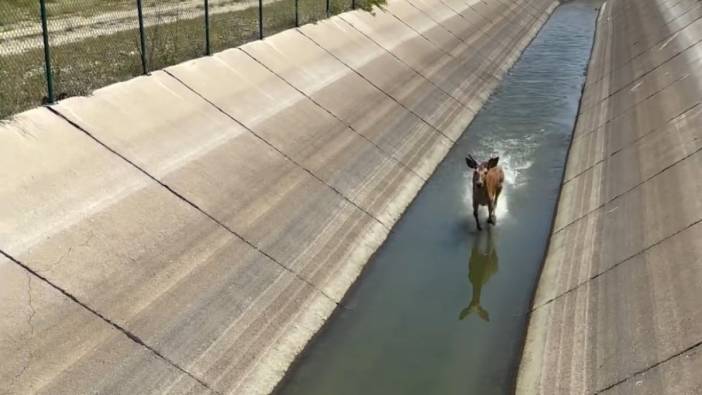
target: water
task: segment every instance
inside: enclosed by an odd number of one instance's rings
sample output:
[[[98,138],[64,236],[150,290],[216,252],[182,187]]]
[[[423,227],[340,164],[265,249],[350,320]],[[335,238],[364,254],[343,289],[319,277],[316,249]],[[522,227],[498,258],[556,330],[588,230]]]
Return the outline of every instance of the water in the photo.
[[[363,277],[328,324],[303,354],[278,390],[281,394],[324,395],[391,394],[486,394],[510,392],[519,360],[530,303],[544,255],[593,37],[597,2],[578,0],[559,7],[417,197],[369,265]],[[486,160],[490,154],[498,154],[506,175],[505,186],[497,210],[497,226],[486,231],[486,208],[480,208],[484,231],[478,233],[472,216],[471,179],[464,158],[470,152],[479,160]]]

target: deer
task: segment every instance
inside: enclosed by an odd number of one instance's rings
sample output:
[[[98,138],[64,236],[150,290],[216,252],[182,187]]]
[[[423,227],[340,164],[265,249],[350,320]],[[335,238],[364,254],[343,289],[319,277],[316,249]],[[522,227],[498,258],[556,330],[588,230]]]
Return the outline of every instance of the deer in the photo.
[[[487,206],[489,215],[487,220],[488,224],[495,225],[496,223],[495,211],[499,197],[501,192],[504,179],[504,173],[501,167],[498,165],[499,157],[492,157],[487,161],[479,163],[470,155],[465,158],[468,167],[473,169],[472,186],[473,211],[478,231],[482,230],[479,219],[478,212],[479,206]]]

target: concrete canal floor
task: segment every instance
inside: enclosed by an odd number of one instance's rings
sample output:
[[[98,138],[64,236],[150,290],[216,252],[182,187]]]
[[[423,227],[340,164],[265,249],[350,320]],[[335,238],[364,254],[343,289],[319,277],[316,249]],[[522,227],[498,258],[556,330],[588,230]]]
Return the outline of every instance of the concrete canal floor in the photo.
[[[363,277],[349,293],[334,316],[298,360],[277,391],[282,394],[480,394],[507,393],[513,390],[531,299],[543,261],[590,54],[599,2],[576,1],[561,4],[433,175],[367,267]],[[478,233],[472,217],[470,175],[463,159],[469,153],[482,160],[495,153],[506,171],[506,188],[498,205],[498,226]],[[487,213],[481,211],[483,223]]]

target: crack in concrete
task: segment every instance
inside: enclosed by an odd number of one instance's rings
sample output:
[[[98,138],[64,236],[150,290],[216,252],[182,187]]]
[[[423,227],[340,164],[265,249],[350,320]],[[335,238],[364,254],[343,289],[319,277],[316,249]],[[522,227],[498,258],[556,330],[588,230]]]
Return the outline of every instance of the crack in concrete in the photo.
[[[28,305],[31,311],[31,313],[28,318],[28,323],[30,327],[30,333],[33,337],[35,330],[33,323],[34,316],[36,315],[36,311],[33,305],[32,292],[32,279],[31,275],[27,272],[27,293]]]
[[[27,324],[29,327],[29,342],[34,336],[35,332],[35,328],[33,324],[33,320],[36,314],[36,311],[33,304],[32,289],[32,274],[26,271],[27,279],[27,305],[29,308],[30,312],[27,318]],[[29,368],[34,358],[34,353],[31,346],[26,348],[28,349],[27,354],[27,358],[20,371],[16,374],[14,376],[8,387],[9,388],[13,388],[17,382]]]
[[[57,265],[59,265],[64,259],[70,255],[73,250],[74,250],[74,246],[72,246],[57,259],[51,264],[47,268],[38,270],[37,271],[42,273],[47,274],[53,271]],[[80,244],[75,247],[78,248],[87,246],[90,241],[95,237],[95,233],[91,230],[89,235],[87,239]]]
[[[153,354],[157,357],[197,382],[204,387],[213,392],[221,395],[221,393],[215,390],[207,383],[202,379],[196,376],[182,367],[174,361],[164,355],[153,347],[146,344],[144,340],[129,330],[91,307],[64,289],[55,284],[47,278],[11,255],[0,249],[0,254],[19,266],[31,275],[35,276],[70,300],[108,324],[116,330],[121,333]]]
[[[48,273],[52,271],[58,265],[72,252],[73,248],[73,246],[72,246],[67,250],[57,259],[45,269],[37,270],[44,273]]]

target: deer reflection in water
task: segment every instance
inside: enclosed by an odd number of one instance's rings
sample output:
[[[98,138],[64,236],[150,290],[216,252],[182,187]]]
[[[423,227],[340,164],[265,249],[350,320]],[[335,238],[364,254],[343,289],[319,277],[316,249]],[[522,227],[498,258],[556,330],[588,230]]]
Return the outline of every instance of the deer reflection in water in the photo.
[[[469,280],[472,285],[472,298],[468,306],[460,312],[459,319],[462,320],[470,314],[475,313],[482,319],[489,322],[489,312],[483,308],[480,301],[482,287],[491,277],[498,269],[498,258],[491,230],[486,234],[482,233],[474,236],[472,249],[469,262]],[[483,248],[484,244],[488,244]]]

